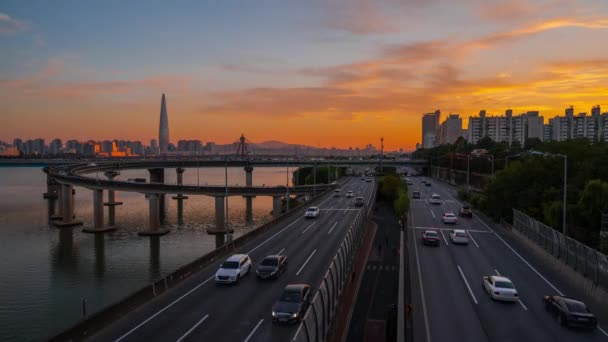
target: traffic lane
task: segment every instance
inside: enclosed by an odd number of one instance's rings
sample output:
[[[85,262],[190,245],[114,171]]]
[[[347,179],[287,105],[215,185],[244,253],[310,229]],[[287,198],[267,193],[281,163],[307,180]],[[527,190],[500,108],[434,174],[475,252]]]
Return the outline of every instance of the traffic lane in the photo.
[[[421,238],[422,230],[412,229],[409,249],[411,258],[417,258],[421,269],[417,272],[411,272],[411,276],[421,277],[427,311],[430,338],[426,341],[451,341],[487,341],[487,337],[481,328],[471,303],[467,297],[465,287],[450,256],[449,248],[442,239],[439,247],[427,246],[422,245]],[[412,224],[417,225],[427,223],[430,217],[411,213]],[[421,314],[421,310],[414,310],[415,314]],[[416,279],[411,280],[417,284]]]
[[[168,310],[167,305],[174,305],[190,294],[188,292],[197,290],[202,286],[212,277],[219,266],[225,260],[217,260],[179,285],[175,288],[131,313],[126,317],[118,321],[114,324],[98,333],[91,339],[104,341],[119,338],[133,329],[139,330],[138,326],[143,323],[145,325],[149,324],[164,312],[163,310]],[[279,223],[276,228],[263,233],[239,249],[241,253],[263,245],[287,232],[301,220],[302,216],[295,216],[293,221]],[[303,216],[303,209],[301,213]]]
[[[339,242],[343,241],[350,226],[350,222],[340,222],[331,235],[323,231],[319,232],[316,243],[318,243],[319,248],[317,248],[315,253],[301,269],[299,274],[292,278],[292,283],[303,283],[311,286],[312,294],[311,300],[315,296],[319,286],[337,252],[337,248],[323,248],[323,245],[335,245]],[[252,336],[250,341],[289,341],[294,335],[298,325],[285,325],[273,324],[270,318],[270,311],[271,305],[266,309],[268,319],[264,321]],[[280,291],[275,294],[275,301],[280,295]]]
[[[528,266],[524,264],[493,234],[480,234],[480,243],[484,246],[481,250],[482,258],[491,264],[496,265],[495,269],[502,275],[511,279],[516,287],[523,302],[527,308],[526,316],[534,323],[530,326],[535,326],[541,329],[555,340],[580,341],[605,341],[606,337],[601,331],[597,330],[591,332],[582,330],[573,329],[569,329],[559,326],[555,318],[545,310],[543,299],[544,295],[552,295],[557,294],[554,289],[531,270]]]
[[[189,341],[211,336],[220,341],[230,341],[237,340],[250,331],[255,325],[259,316],[265,313],[269,314],[271,305],[286,284],[287,279],[292,278],[296,271],[294,266],[301,264],[308,257],[307,252],[310,247],[310,233],[305,238],[302,233],[307,226],[307,221],[302,220],[301,224],[292,229],[282,237],[285,243],[276,243],[272,241],[250,254],[253,262],[252,271],[235,286],[216,285],[213,279],[206,287],[190,296],[189,300],[181,302],[168,310],[162,319],[145,328],[140,329],[129,336],[129,340],[143,340],[156,341],[177,340],[184,332],[189,330],[201,317],[191,314],[192,311],[203,311],[211,315],[204,325],[188,336]],[[254,274],[255,268],[265,255],[276,253],[284,248],[283,254],[288,255],[289,269],[282,277],[280,281],[269,286],[258,284]],[[330,214],[321,216],[314,222],[320,226],[328,224],[336,215]],[[168,319],[164,317],[179,317],[179,319]]]

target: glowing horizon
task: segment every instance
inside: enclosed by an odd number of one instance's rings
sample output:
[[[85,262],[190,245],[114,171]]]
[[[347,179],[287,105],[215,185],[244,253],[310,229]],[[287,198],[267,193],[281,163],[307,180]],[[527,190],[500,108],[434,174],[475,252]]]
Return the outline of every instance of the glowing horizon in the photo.
[[[608,62],[602,42],[608,39],[608,4],[589,0],[568,1],[556,0],[462,1],[436,0],[420,2],[337,1],[331,4],[314,0],[303,5],[272,1],[264,6],[239,1],[229,4],[195,4],[185,9],[167,4],[77,4],[48,6],[12,0],[0,5],[0,39],[6,52],[0,59],[0,96],[3,106],[0,140],[46,138],[107,140],[116,139],[148,141],[158,135],[159,96],[166,92],[172,142],[185,139],[231,143],[243,133],[253,142],[276,140],[287,143],[344,148],[377,144],[383,135],[387,150],[412,149],[420,139],[422,114],[440,109],[442,114],[459,113],[465,129],[469,118],[484,108],[489,115],[502,115],[508,107],[516,114],[536,109],[546,119],[563,114],[566,107],[574,106],[575,113],[590,112],[592,105],[602,105],[602,112],[608,112]]]

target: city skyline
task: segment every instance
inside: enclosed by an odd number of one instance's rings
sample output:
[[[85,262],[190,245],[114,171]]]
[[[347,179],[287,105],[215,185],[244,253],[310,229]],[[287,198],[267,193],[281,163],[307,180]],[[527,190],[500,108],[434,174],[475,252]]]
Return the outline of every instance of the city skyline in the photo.
[[[496,115],[511,107],[515,113],[537,111],[547,120],[563,113],[563,109],[573,105],[577,112],[587,112],[596,104],[608,109],[608,61],[601,43],[608,37],[608,2],[551,0],[537,1],[511,0],[506,2],[437,0],[424,2],[339,2],[329,5],[319,1],[303,4],[267,3],[195,4],[188,8],[159,4],[77,4],[48,6],[43,3],[5,2],[0,7],[0,40],[5,48],[0,67],[0,98],[4,104],[0,140],[11,141],[14,137],[52,138],[148,140],[156,136],[158,108],[158,95],[164,92],[171,97],[171,129],[174,140],[197,139],[227,144],[243,131],[254,141],[277,140],[289,143],[328,147],[363,146],[385,136],[387,149],[413,149],[421,140],[420,115],[440,107],[444,114],[459,113],[466,127],[468,118],[483,109]],[[165,26],[156,25],[161,17]]]

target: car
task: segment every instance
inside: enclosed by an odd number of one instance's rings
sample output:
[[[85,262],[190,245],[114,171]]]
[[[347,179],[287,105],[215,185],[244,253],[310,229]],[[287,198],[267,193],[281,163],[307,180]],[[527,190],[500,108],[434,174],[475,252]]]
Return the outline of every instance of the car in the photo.
[[[361,177],[360,179],[361,181],[365,181],[367,179],[365,177]]]
[[[256,275],[261,279],[266,279],[277,278],[283,273],[287,270],[287,257],[283,255],[267,255],[258,266],[256,270]]]
[[[333,197],[340,197],[340,189],[337,189],[335,190],[334,191]]]
[[[274,304],[272,308],[272,319],[274,323],[288,323],[297,322],[301,320],[309,307],[311,295],[311,289],[309,285],[305,284],[289,284],[284,289],[280,297]]]
[[[422,185],[423,184],[426,184],[426,180],[422,179],[424,180],[421,180]]]
[[[463,206],[459,211],[459,216],[463,217],[467,217],[472,218],[473,216],[473,214],[471,208],[468,206]]]
[[[337,185],[337,182],[336,181],[332,181],[331,184],[332,185]]]
[[[430,187],[432,185],[430,181],[427,181],[425,184],[425,186]]]
[[[421,198],[421,194],[420,191],[413,191],[412,194],[412,198],[415,199],[419,199]]]
[[[423,245],[434,245],[439,246],[440,244],[440,238],[438,233],[434,230],[425,230],[422,234],[422,241]]]
[[[356,197],[354,200],[354,206],[363,206],[365,204],[364,199],[363,197]]]
[[[492,276],[483,276],[483,287],[493,300],[508,301],[514,302],[519,301],[519,296],[517,291],[514,285],[509,278],[501,276],[490,275]]]
[[[437,204],[441,205],[442,203],[440,195],[433,193],[429,201],[429,203],[433,204]]]
[[[252,264],[251,260],[247,254],[236,254],[231,256],[222,263],[217,271],[215,275],[215,279],[216,283],[223,283],[227,284],[236,283],[243,277],[249,273]]]
[[[348,191],[346,195],[347,198],[353,198],[354,194],[353,195],[353,191]]]
[[[407,180],[406,184],[407,182],[407,185],[413,185],[413,182],[409,180]]]
[[[584,303],[573,298],[555,295],[553,296],[544,296],[543,300],[545,305],[545,309],[556,316],[556,318],[559,324],[570,327],[581,327],[593,329],[597,327],[597,318],[587,307]]]
[[[309,207],[305,212],[305,217],[306,219],[311,218],[315,218],[319,217],[320,213],[320,211],[319,207],[313,206],[314,207]]]
[[[366,180],[367,183],[371,183],[372,182],[372,178],[368,177]]]
[[[442,221],[445,224],[457,224],[457,217],[451,212],[447,212],[443,214]]]
[[[462,244],[467,245],[469,241],[468,235],[467,234],[465,230],[459,229],[454,229],[449,235],[451,240],[453,244]]]

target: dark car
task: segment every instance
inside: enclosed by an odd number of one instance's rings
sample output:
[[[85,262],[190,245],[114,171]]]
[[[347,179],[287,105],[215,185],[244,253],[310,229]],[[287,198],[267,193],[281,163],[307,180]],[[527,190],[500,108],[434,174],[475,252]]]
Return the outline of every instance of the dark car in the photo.
[[[473,214],[471,208],[468,206],[463,206],[459,211],[459,216],[463,217],[467,217],[472,218],[473,216]]]
[[[257,268],[256,271],[257,276],[262,279],[278,278],[278,277],[287,270],[287,257],[283,255],[269,255],[264,258]]]
[[[412,198],[415,199],[420,199],[421,197],[421,193],[418,191],[413,191],[412,194]]]
[[[272,314],[273,322],[278,323],[287,323],[300,321],[303,317],[310,304],[311,290],[309,285],[305,284],[290,284],[285,287],[279,299],[275,303],[272,308]]]
[[[425,184],[425,186],[430,187],[432,185],[430,181],[427,181]]]
[[[589,311],[589,310],[583,302],[568,297],[560,296],[544,296],[545,309],[555,315],[557,320],[560,325],[581,327],[593,329],[597,327],[597,320],[594,314]]]
[[[357,206],[363,206],[365,204],[364,199],[363,197],[356,197],[354,201],[354,205]]]
[[[422,241],[423,245],[432,245],[439,246],[440,244],[440,239],[439,235],[436,231],[432,230],[425,230],[422,234]]]

